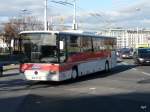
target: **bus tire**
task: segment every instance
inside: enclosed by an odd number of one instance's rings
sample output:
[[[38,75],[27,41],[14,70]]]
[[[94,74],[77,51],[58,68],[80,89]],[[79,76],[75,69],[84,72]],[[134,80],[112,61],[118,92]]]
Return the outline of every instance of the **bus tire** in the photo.
[[[73,69],[72,71],[71,78],[73,80],[77,79],[78,76],[77,69]]]
[[[105,72],[109,72],[110,70],[109,66],[109,62],[106,62],[105,65]]]
[[[4,76],[3,75],[3,67],[0,67],[0,77]]]

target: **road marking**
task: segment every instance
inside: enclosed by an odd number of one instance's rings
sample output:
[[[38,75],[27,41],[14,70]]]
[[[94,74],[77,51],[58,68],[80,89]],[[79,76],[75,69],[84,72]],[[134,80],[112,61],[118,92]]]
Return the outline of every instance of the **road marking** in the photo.
[[[128,63],[124,62],[122,63],[125,65],[130,65]]]
[[[122,63],[125,65],[130,65],[128,63],[124,62]],[[131,69],[137,71],[139,69],[133,68]]]
[[[147,108],[147,106],[146,105],[142,105],[139,107],[143,110],[146,110]]]
[[[136,67],[135,69],[134,67],[133,70],[137,71]]]
[[[150,76],[150,73],[145,72],[141,72],[145,75]]]
[[[89,90],[95,90],[97,88],[89,88]]]
[[[150,73],[145,72],[141,72],[145,75],[150,76]],[[128,63],[124,62],[122,63],[125,65],[130,65]],[[139,70],[135,68],[134,68],[131,69],[137,71]]]
[[[42,102],[38,101],[34,103],[39,104]]]

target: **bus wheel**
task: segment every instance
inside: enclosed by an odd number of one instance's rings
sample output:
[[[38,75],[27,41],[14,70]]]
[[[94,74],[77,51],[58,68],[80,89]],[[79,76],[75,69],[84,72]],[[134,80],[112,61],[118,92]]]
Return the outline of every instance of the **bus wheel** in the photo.
[[[0,67],[0,77],[2,77],[3,73],[3,67]]]
[[[110,71],[109,64],[107,61],[105,64],[105,72],[109,72]]]
[[[71,79],[73,80],[77,79],[78,76],[77,71],[78,70],[74,69],[72,70]]]

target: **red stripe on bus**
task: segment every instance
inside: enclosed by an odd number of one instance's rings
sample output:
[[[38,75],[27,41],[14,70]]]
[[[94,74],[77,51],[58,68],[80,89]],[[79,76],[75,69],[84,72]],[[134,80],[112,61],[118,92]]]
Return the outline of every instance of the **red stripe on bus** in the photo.
[[[74,62],[83,61],[87,61],[91,59],[104,58],[111,57],[111,52],[109,51],[99,51],[101,52],[96,52],[92,53],[94,52],[88,53],[81,53],[75,54],[69,57],[67,62]]]
[[[20,68],[22,72],[26,70],[39,70],[52,71],[59,71],[59,65],[49,64],[38,64],[34,63],[36,64],[31,63],[33,64],[29,63],[25,63],[27,64],[21,64],[21,67]]]
[[[72,69],[72,67],[81,63],[85,63],[85,62],[94,60],[101,59],[109,57],[111,57],[111,52],[109,51],[99,51],[101,52],[96,52],[92,53],[94,52],[81,53],[75,54],[69,57],[66,63],[62,64],[40,64],[36,63],[38,64],[34,63],[36,64],[31,63],[21,64],[20,69],[23,73],[26,70],[36,70],[34,69],[49,71],[60,71],[58,72],[66,71]]]

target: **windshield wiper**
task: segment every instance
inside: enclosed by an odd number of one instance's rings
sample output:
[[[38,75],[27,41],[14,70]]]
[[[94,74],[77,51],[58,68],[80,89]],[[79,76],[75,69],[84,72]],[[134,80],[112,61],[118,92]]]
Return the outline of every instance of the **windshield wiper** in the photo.
[[[40,61],[43,62],[54,62],[52,63],[57,62],[58,62],[58,58],[56,57],[43,57],[43,59],[42,57]]]

